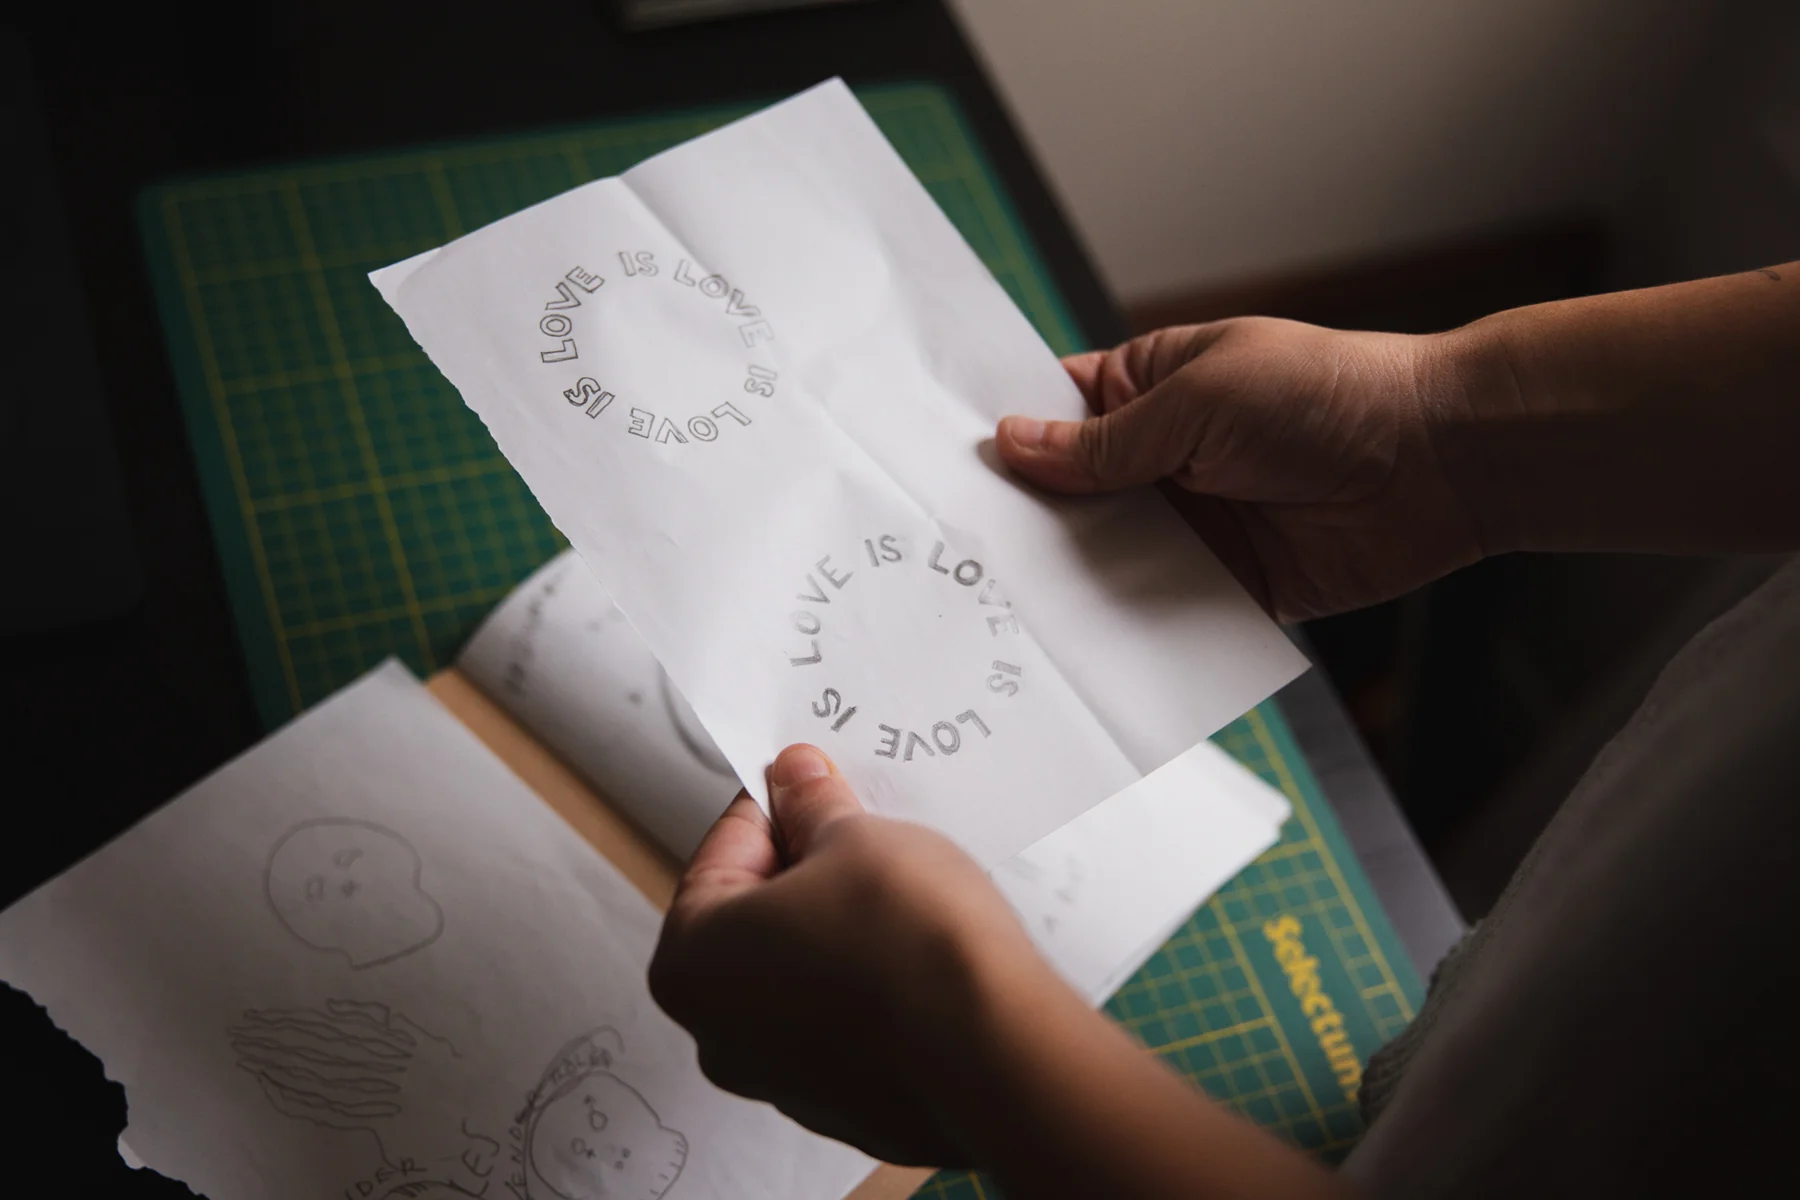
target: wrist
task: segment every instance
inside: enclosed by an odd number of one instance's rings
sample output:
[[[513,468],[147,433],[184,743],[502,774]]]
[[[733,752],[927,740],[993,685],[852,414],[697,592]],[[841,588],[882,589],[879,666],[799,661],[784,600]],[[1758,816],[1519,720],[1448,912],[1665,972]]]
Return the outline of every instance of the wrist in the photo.
[[[1447,487],[1459,500],[1474,526],[1482,558],[1531,548],[1533,522],[1529,510],[1531,492],[1519,470],[1518,433],[1529,428],[1530,399],[1507,313],[1426,338],[1418,374],[1427,434]]]
[[[1800,364],[1800,294],[1758,273],[1638,291],[1546,303],[1503,312],[1433,339],[1434,387],[1446,398],[1435,410],[1434,440],[1446,477],[1480,527],[1484,550],[1712,552],[1789,549],[1800,539],[1791,498],[1789,461],[1800,434],[1792,383]]]
[[[956,946],[937,972],[924,973],[917,1025],[926,1036],[903,1050],[901,1069],[913,1093],[972,1162],[991,1167],[1003,1164],[1017,1151],[1007,1141],[1019,1131],[1018,1115],[1029,1108],[1036,1083],[1047,1075],[1058,1047],[1082,1043],[1085,1025],[1105,1020],[1062,980],[1022,934],[1016,939]]]
[[[1329,1174],[1255,1127],[1217,1107],[1069,988],[1027,944],[1023,954],[992,954],[972,963],[967,1019],[957,1026],[966,1041],[947,1043],[920,1092],[939,1126],[971,1163],[993,1172],[1012,1196],[1104,1195],[1117,1200],[1156,1200],[1175,1195],[1337,1197],[1343,1194]]]

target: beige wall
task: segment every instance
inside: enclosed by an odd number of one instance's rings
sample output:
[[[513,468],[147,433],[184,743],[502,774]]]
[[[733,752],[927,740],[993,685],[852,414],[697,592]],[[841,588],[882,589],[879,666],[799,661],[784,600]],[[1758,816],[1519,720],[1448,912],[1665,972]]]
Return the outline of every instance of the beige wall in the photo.
[[[1715,6],[1711,0],[951,0],[1007,103],[1118,298],[1127,303],[1404,248],[1610,198],[1652,137]]]

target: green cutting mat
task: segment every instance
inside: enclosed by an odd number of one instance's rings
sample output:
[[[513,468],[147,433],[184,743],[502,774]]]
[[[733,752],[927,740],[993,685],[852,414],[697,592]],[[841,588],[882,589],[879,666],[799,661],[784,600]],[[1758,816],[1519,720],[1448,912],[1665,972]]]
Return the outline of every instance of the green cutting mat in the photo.
[[[170,183],[142,195],[139,215],[193,446],[257,703],[271,729],[394,653],[423,675],[445,665],[492,604],[565,544],[475,417],[422,354],[364,277],[369,270],[426,249],[576,184],[613,173],[748,110],[698,112],[372,157],[283,167]],[[1280,843],[1203,908],[1109,1004],[1108,1012],[1208,1091],[1298,1144],[1329,1157],[1341,1154],[1361,1130],[1349,1073],[1411,1017],[1419,983],[1275,706],[1266,704],[1222,732],[1219,742],[1287,794],[1296,808]],[[858,92],[873,117],[1003,285],[1059,353],[1079,348],[1076,329],[953,100],[933,85],[899,85]],[[1291,915],[1331,1012],[1315,997],[1306,1016],[1264,928]],[[975,1176],[944,1173],[923,1194],[950,1198],[991,1195],[994,1185]],[[1333,1042],[1343,1080],[1333,1071],[1324,1042]]]

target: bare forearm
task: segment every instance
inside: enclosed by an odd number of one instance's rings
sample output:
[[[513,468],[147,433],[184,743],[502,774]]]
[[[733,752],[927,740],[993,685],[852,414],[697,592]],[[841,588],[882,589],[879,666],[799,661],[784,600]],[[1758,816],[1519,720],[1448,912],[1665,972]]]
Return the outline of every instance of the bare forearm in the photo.
[[[1100,1195],[1126,1200],[1138,1198],[1341,1197],[1350,1192],[1333,1174],[1207,1099],[1065,988],[1040,985],[1022,989],[1014,980],[1002,992],[1008,997],[976,1024],[984,1043],[944,1075],[940,1094],[946,1125],[959,1129],[976,1162],[993,1171],[1011,1195],[1028,1198]]]
[[[1444,335],[1439,342],[1459,391],[1438,438],[1447,465],[1481,523],[1487,550],[1636,550],[1678,552],[1770,551],[1800,547],[1800,304],[1800,262],[1748,274],[1512,310]]]

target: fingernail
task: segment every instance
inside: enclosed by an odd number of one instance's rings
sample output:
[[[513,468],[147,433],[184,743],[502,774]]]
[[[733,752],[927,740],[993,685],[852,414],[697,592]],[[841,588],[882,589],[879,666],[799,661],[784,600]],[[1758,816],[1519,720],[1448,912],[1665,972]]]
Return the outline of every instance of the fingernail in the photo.
[[[772,788],[791,789],[811,780],[827,776],[833,767],[830,761],[819,749],[809,745],[799,744],[787,748],[778,757],[768,773]]]
[[[1044,441],[1046,429],[1045,423],[1034,418],[1017,416],[1005,417],[1010,438],[1018,446],[1025,449],[1038,449]]]

